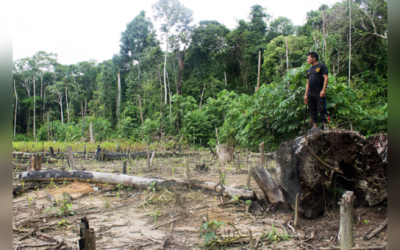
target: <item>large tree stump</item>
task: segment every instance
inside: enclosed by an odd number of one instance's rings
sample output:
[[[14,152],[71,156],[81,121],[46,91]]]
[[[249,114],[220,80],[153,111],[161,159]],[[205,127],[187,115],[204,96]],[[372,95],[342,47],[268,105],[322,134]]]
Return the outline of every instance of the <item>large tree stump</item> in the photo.
[[[299,212],[307,217],[315,217],[324,211],[325,200],[330,201],[340,199],[340,194],[347,190],[353,191],[356,197],[354,201],[355,205],[367,205],[371,206],[376,205],[387,199],[386,184],[387,173],[385,165],[373,144],[367,141],[365,137],[358,133],[353,131],[343,130],[337,130],[333,131],[321,131],[312,133],[308,135],[308,148],[305,144],[306,141],[303,135],[292,140],[281,144],[276,152],[277,166],[277,176],[280,184],[285,191],[286,198],[294,210],[295,206],[296,194],[300,193]]]

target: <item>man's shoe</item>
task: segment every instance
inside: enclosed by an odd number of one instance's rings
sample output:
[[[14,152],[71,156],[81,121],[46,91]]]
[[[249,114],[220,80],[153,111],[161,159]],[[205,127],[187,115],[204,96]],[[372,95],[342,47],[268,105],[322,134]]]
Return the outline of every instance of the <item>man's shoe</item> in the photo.
[[[306,132],[311,133],[315,132],[320,131],[320,129],[313,127],[311,129]]]

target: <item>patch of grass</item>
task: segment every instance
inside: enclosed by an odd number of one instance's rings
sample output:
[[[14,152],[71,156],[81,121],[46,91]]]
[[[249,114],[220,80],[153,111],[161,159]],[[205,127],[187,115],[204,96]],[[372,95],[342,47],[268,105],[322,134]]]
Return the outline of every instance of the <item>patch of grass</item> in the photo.
[[[103,204],[105,208],[110,208],[111,206],[110,202],[106,199],[104,199]]]
[[[163,214],[159,211],[155,211],[155,212],[149,214],[149,215],[153,220],[154,223],[156,223],[158,219],[158,217],[159,217]]]
[[[263,234],[260,238],[260,239],[264,238],[270,241],[275,243],[278,241],[284,240],[288,240],[292,237],[293,237],[292,235],[288,235],[287,231],[284,228],[284,234],[277,233],[275,227],[273,223],[272,222],[272,227],[270,231],[266,233]]]
[[[62,221],[61,219],[58,223],[59,226],[67,226],[68,225],[68,221],[64,219]]]

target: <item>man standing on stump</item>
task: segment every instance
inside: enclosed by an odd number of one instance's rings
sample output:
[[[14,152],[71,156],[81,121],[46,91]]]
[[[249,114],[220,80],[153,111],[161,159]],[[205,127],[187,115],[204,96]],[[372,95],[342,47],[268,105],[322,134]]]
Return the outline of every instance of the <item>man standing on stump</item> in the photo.
[[[309,52],[307,55],[307,63],[311,65],[307,72],[306,76],[307,80],[306,90],[304,98],[305,103],[308,104],[310,115],[312,120],[313,126],[310,132],[318,130],[317,126],[318,118],[317,120],[319,110],[321,120],[324,125],[324,130],[328,130],[327,124],[326,113],[326,89],[328,82],[328,70],[327,66],[323,64],[318,62],[318,54],[315,52]]]

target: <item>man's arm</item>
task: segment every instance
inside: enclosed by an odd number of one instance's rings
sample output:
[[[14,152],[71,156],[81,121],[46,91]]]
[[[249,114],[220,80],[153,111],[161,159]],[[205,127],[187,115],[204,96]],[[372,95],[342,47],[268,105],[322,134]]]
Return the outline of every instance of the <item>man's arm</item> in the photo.
[[[304,99],[304,101],[307,105],[307,97],[309,85],[309,79],[307,79],[306,89]]]
[[[328,84],[328,75],[326,74],[323,75],[324,79],[324,84],[323,89],[320,93],[320,97],[322,98],[325,97],[326,93],[326,89]]]

